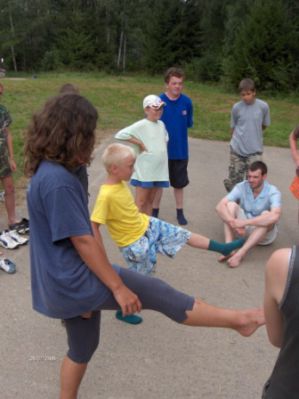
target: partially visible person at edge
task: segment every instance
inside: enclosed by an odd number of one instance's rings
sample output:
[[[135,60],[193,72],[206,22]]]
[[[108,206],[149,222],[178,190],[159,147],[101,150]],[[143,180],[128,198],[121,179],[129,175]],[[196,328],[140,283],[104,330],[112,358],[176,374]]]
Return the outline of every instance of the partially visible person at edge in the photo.
[[[280,249],[274,252],[269,259],[266,267],[264,307],[268,337],[271,344],[280,349],[276,362],[270,377],[266,383],[263,390],[262,399],[297,399],[299,395],[299,370],[298,366],[299,360],[299,297],[298,292],[299,270],[299,247],[295,246],[292,248],[286,248]]]
[[[188,147],[188,128],[193,127],[193,105],[191,99],[182,92],[185,75],[182,69],[174,67],[167,69],[164,78],[166,86],[166,91],[159,96],[165,104],[164,111],[161,118],[165,125],[169,135],[168,148],[169,177],[171,186],[173,187],[176,206],[176,214],[177,220],[180,225],[187,225],[188,222],[184,213],[184,188],[189,184],[188,171],[189,150]],[[154,200],[152,216],[159,217],[159,210],[163,189],[159,189]]]
[[[289,142],[291,153],[291,155],[295,165],[295,175],[298,178],[293,180],[292,186],[294,183],[295,191],[299,192],[299,153],[297,147],[297,141],[299,137],[299,124],[290,134],[289,138]],[[299,222],[299,210],[298,212],[298,224]],[[296,198],[298,197],[296,194]]]
[[[231,131],[230,152],[229,177],[223,181],[225,188],[229,193],[236,184],[246,179],[249,165],[256,161],[262,160],[263,150],[263,130],[270,125],[270,112],[268,104],[266,102],[256,98],[256,90],[254,80],[246,78],[239,83],[239,89],[241,100],[233,105],[231,113]]]
[[[8,228],[0,233],[0,245],[6,249],[14,249],[22,245],[27,244],[29,238],[20,236],[19,233],[28,233],[29,229],[29,221],[24,218],[20,220],[18,218],[17,220],[15,198],[15,187],[12,174],[17,170],[17,165],[14,159],[13,140],[9,127],[12,121],[11,117],[5,106],[1,104],[0,107],[0,179],[2,183],[4,191],[4,202],[7,214],[7,218]],[[4,253],[0,252],[0,269],[10,274],[16,273],[16,265],[9,259],[4,257]],[[0,82],[0,96],[2,96],[4,92],[4,87]]]
[[[25,152],[26,173],[32,177],[27,192],[27,199],[30,217],[31,239],[30,251],[31,281],[33,308],[46,316],[65,320],[68,350],[62,362],[60,377],[60,399],[77,399],[80,385],[88,364],[99,343],[101,310],[121,310],[125,316],[144,309],[151,309],[162,313],[176,322],[191,326],[204,326],[230,328],[245,336],[251,336],[264,322],[263,310],[259,309],[233,310],[215,307],[176,290],[161,280],[134,272],[110,263],[104,248],[94,238],[90,224],[86,193],[73,171],[78,166],[89,163],[95,140],[95,131],[97,119],[97,110],[84,98],[75,94],[59,96],[48,101],[40,112],[35,115],[27,133]]]

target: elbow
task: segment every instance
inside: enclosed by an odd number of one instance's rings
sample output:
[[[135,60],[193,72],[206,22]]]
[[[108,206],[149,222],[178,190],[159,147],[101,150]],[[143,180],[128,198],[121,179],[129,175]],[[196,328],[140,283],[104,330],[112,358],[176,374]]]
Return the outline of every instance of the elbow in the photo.
[[[282,342],[281,337],[273,336],[272,336],[268,334],[268,337],[270,342],[274,347],[281,348]]]

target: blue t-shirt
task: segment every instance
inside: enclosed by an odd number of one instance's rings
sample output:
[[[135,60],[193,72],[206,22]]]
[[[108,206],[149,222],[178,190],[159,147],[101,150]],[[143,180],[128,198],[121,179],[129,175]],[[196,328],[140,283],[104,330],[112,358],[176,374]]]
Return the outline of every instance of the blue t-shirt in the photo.
[[[179,98],[175,100],[170,100],[164,92],[160,97],[166,104],[163,110],[163,113],[161,119],[164,123],[168,132],[169,137],[168,146],[168,158],[172,160],[185,160],[189,158],[188,143],[188,128],[193,127],[193,107],[191,99],[182,93]]]
[[[85,264],[72,244],[70,237],[85,235],[92,235],[87,204],[87,196],[78,178],[60,165],[53,162],[43,161],[32,178],[28,190],[27,197],[30,221],[30,245],[31,279],[33,308],[37,311],[51,317],[64,319],[74,317],[88,311],[98,309],[108,296],[109,292],[107,288],[92,272]]]
[[[265,181],[261,191],[255,199],[253,193],[248,181],[244,181],[237,184],[233,189],[226,197],[229,201],[240,202],[240,207],[244,210],[245,214],[248,219],[256,217],[260,215],[264,211],[269,211],[274,208],[281,208],[281,194],[279,190],[274,186]]]

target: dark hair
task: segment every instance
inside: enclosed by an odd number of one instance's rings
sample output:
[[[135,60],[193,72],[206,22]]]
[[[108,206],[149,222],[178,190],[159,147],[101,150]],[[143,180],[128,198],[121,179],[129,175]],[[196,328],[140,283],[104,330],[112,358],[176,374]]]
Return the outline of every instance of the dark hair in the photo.
[[[167,70],[164,75],[164,81],[168,84],[171,78],[172,77],[183,78],[184,80],[185,76],[185,75],[182,69],[177,67],[172,67],[168,69]]]
[[[65,83],[67,84],[62,85],[59,90],[59,94],[79,94],[79,91],[73,84],[69,83]]]
[[[98,114],[96,110],[88,100],[77,94],[70,94],[68,95],[61,95],[48,100],[41,111],[35,114],[27,131],[27,136],[25,146],[25,168],[26,174],[30,176],[35,173],[39,165],[42,160],[48,160],[56,162],[71,170],[82,164],[89,164],[95,140],[95,131]]]
[[[298,124],[294,130],[293,129],[293,134],[296,139],[298,139],[299,137],[299,126]]]
[[[249,170],[253,172],[259,170],[261,170],[261,174],[264,175],[266,175],[268,170],[267,171],[267,167],[265,163],[261,161],[255,161],[249,166]]]
[[[244,80],[243,78],[239,84],[239,91],[255,91],[255,84],[253,80],[249,78],[245,78]]]

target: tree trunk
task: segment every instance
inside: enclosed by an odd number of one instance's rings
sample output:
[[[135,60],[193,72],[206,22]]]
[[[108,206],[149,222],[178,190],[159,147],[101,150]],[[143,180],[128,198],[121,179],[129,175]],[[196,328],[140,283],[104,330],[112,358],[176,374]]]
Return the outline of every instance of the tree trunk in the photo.
[[[15,31],[13,21],[11,9],[10,2],[9,5],[9,17],[11,32],[13,40],[15,37]],[[15,55],[14,46],[12,45],[10,46],[11,50],[12,60],[13,61],[14,71],[17,72],[17,65]]]
[[[120,69],[121,59],[122,53],[123,41],[124,33],[125,32],[121,31],[119,43],[118,55],[117,64],[117,68]]]

